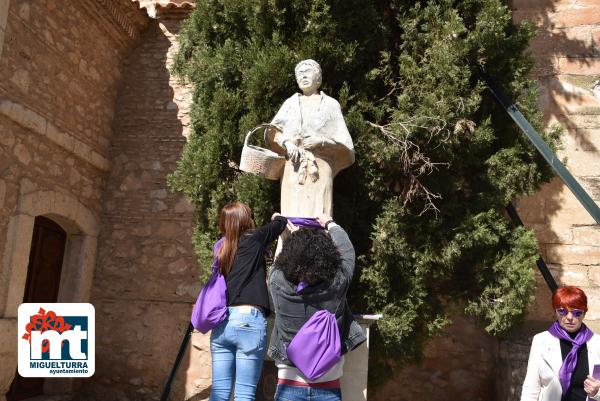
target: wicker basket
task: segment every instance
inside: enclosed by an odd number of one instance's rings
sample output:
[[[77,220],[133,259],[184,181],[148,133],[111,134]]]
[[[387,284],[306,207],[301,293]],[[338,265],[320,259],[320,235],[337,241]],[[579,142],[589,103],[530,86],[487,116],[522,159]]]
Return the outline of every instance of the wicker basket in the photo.
[[[245,139],[240,162],[240,170],[247,172],[272,180],[280,180],[285,163],[284,157],[270,150],[249,144],[249,139],[252,134],[261,129],[268,128],[273,128],[280,130],[277,126],[270,124],[261,124],[248,132]]]

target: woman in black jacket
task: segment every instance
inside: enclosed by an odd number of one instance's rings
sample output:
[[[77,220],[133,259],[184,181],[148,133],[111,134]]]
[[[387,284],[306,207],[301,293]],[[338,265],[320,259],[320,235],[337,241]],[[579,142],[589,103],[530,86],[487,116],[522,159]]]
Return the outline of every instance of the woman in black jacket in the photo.
[[[228,317],[211,331],[212,381],[210,401],[229,401],[232,384],[235,376],[234,392],[236,400],[254,400],[256,388],[263,365],[267,327],[266,316],[270,313],[269,298],[266,286],[265,267],[265,256],[266,247],[277,238],[286,227],[287,219],[276,212],[272,217],[272,221],[256,229],[250,208],[241,202],[227,204],[222,210],[219,219],[219,227],[224,240],[217,256],[219,272],[225,277],[227,288]]]

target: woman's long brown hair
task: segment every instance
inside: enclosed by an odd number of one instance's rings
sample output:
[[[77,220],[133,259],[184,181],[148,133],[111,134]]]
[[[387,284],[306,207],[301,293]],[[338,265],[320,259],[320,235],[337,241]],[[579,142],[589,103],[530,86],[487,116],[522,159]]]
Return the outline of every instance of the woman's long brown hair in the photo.
[[[235,202],[226,205],[221,211],[219,219],[219,226],[221,233],[224,237],[224,241],[220,249],[217,257],[219,270],[222,275],[227,276],[230,272],[237,249],[239,239],[247,230],[255,228],[255,224],[252,218],[252,211],[246,204],[239,202]]]

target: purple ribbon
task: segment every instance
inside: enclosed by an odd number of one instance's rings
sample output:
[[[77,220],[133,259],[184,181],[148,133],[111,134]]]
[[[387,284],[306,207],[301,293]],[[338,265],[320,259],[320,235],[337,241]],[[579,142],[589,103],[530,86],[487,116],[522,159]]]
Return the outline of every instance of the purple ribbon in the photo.
[[[572,344],[572,348],[565,358],[559,370],[559,379],[562,389],[563,394],[566,394],[571,384],[572,375],[577,365],[577,353],[580,347],[586,343],[595,334],[583,323],[575,338],[571,338],[567,332],[559,324],[556,320],[547,331],[556,338],[568,341]]]
[[[300,281],[296,287],[296,293],[299,293],[309,286],[309,284],[303,281]]]
[[[300,217],[286,217],[288,221],[294,224],[295,225],[304,227],[313,228],[324,229],[321,225],[317,220],[316,218]]]

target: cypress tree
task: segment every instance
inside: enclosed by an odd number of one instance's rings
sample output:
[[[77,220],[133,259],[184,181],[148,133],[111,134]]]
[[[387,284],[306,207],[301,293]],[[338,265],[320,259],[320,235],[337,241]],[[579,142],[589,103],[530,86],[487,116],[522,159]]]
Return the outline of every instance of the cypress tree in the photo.
[[[536,105],[536,84],[529,76],[533,62],[526,50],[534,32],[529,24],[514,25],[509,8],[499,0],[432,0],[428,1],[370,0],[247,0],[243,1],[203,0],[183,25],[173,71],[195,86],[191,115],[194,128],[175,172],[168,177],[171,188],[185,193],[197,208],[194,243],[206,276],[211,255],[210,246],[218,236],[217,216],[226,202],[237,200],[250,204],[259,224],[265,222],[279,205],[279,184],[237,171],[245,133],[257,124],[270,121],[284,100],[297,90],[293,68],[298,61],[311,57],[319,62],[323,70],[322,91],[339,100],[356,150],[356,164],[340,173],[334,183],[334,215],[348,231],[358,252],[358,270],[350,295],[355,312],[384,313],[373,335],[372,385],[385,377],[390,358],[400,364],[421,359],[426,339],[441,332],[449,321],[449,304],[458,304],[492,335],[503,336],[523,317],[535,285],[533,271],[538,250],[532,231],[512,225],[502,211],[507,203],[522,195],[531,194],[552,177],[549,168],[485,88],[478,74],[482,68],[495,78],[539,131],[542,125]],[[555,148],[558,142],[558,130],[542,133],[546,141]]]

